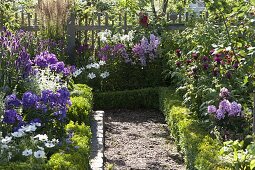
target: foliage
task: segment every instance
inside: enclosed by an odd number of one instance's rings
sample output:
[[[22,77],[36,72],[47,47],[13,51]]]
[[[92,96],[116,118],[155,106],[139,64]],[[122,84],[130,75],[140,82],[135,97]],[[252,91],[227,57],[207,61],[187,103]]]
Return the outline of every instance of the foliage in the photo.
[[[8,28],[8,29],[12,29],[12,30],[18,27],[19,25],[19,24],[15,22],[15,13],[17,10],[17,9],[13,4],[12,0],[4,0],[6,1],[1,1],[0,8],[1,25],[0,25],[1,27],[4,26]]]
[[[0,103],[1,108],[0,115],[0,123],[1,131],[0,136],[1,168],[10,166],[8,169],[20,166],[20,170],[28,163],[35,168],[40,169],[44,168],[51,156],[56,153],[69,148],[71,144],[75,144],[70,148],[81,154],[76,158],[80,157],[88,160],[89,146],[91,134],[88,126],[86,126],[79,120],[81,125],[76,125],[72,123],[68,125],[67,129],[63,129],[68,122],[66,114],[68,108],[71,104],[70,99],[70,93],[68,89],[72,74],[75,68],[70,66],[66,66],[64,62],[58,60],[55,54],[45,51],[37,54],[36,48],[33,49],[34,42],[32,37],[21,31],[13,33],[7,30],[3,30],[0,41],[1,45],[0,50],[2,58],[0,66],[0,76],[1,74],[0,89],[1,96]],[[88,124],[88,114],[92,106],[91,90],[85,86],[79,85],[73,85],[79,90],[83,88],[82,92],[76,92],[76,95],[82,93],[83,97],[75,97],[88,103],[73,102],[76,103],[72,109],[73,117],[83,115],[82,117]],[[79,164],[85,167],[89,165],[86,161]],[[83,111],[86,115],[77,112],[78,110]],[[86,109],[83,105],[86,104]]]
[[[82,122],[86,122],[84,123],[89,124],[89,114],[91,111],[91,104],[86,98],[82,97],[72,97],[71,99],[72,105],[73,106],[69,107],[67,115],[70,120],[81,123]]]
[[[216,139],[214,139],[207,135],[207,136],[204,137],[202,142],[199,144],[198,149],[198,154],[195,161],[195,167],[200,170],[206,170],[223,169],[227,169],[227,168],[221,165],[219,157],[219,153],[218,153],[222,145],[222,143]]]
[[[148,108],[157,109],[158,107],[158,89],[156,88],[147,88],[143,89],[131,90],[122,91],[106,92],[94,93],[94,107],[97,109],[105,109],[124,108],[132,109],[139,108]]]
[[[86,62],[84,61],[80,67],[80,75],[74,80],[77,82],[85,82],[92,87],[93,87],[94,91],[104,91],[117,90],[132,89],[150,87],[154,87],[163,84],[162,79],[159,75],[160,75],[162,71],[162,67],[160,66],[163,61],[159,54],[160,50],[159,49],[160,41],[159,37],[151,34],[148,39],[142,35],[143,39],[133,31],[128,32],[128,34],[122,34],[118,33],[112,35],[112,31],[106,30],[104,32],[100,32],[98,35],[101,41],[101,48],[97,53],[96,58],[88,57]],[[89,49],[88,47],[82,48],[86,46],[82,46],[77,50],[81,55],[82,61],[85,57],[84,56]]]
[[[244,143],[244,141],[237,141],[239,140],[233,141],[232,140],[224,142],[224,146],[221,148],[220,153],[221,163],[226,167],[237,170],[238,169],[251,169],[251,170],[255,168],[255,161],[254,163],[255,157],[255,147],[254,142],[250,143],[249,144],[245,146]]]
[[[66,127],[66,131],[73,132],[73,137],[72,135],[71,141],[72,143],[70,147],[66,148],[68,150],[65,150],[61,152],[53,154],[51,158],[48,162],[48,166],[51,168],[56,169],[71,169],[69,168],[76,169],[89,169],[89,162],[90,146],[91,132],[89,126],[88,126],[83,123],[80,125],[71,121]]]
[[[190,116],[190,111],[182,105],[180,99],[173,89],[168,89],[164,88],[160,90],[160,98],[159,96],[161,106],[160,107],[166,118],[171,134],[174,138],[179,150],[184,154],[185,162],[188,169],[195,169],[195,167],[202,170],[208,168],[214,169],[218,164],[218,160],[217,158],[218,154],[218,150],[220,142],[215,139],[212,139],[209,134],[208,123],[203,122]],[[216,154],[212,157],[206,157],[213,153]],[[213,144],[213,146],[208,146],[207,148],[208,143]],[[201,163],[202,161],[205,165]]]

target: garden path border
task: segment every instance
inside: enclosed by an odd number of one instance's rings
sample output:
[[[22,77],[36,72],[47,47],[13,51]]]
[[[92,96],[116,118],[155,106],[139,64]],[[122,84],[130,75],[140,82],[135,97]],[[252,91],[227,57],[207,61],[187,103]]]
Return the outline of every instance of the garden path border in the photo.
[[[92,113],[91,126],[92,135],[91,144],[90,163],[90,169],[93,170],[103,170],[104,168],[104,116],[105,112],[103,111],[95,111]]]

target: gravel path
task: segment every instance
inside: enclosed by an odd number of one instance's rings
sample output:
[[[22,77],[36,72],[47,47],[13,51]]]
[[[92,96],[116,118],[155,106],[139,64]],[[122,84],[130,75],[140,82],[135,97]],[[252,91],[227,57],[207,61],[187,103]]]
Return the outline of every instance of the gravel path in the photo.
[[[105,135],[105,163],[106,170],[110,167],[115,170],[177,170],[184,170],[183,159],[177,151],[175,145],[174,147],[173,141],[169,136],[169,132],[166,124],[164,120],[164,116],[158,111],[152,110],[138,110],[134,111],[126,110],[112,110],[105,112],[105,126],[106,130]]]

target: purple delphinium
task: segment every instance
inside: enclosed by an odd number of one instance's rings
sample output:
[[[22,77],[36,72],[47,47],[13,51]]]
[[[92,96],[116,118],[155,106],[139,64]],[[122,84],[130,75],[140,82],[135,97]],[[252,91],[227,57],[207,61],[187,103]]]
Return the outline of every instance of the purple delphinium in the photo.
[[[15,94],[11,94],[11,95],[6,96],[5,101],[5,107],[8,109],[15,107],[19,107],[21,105],[21,101],[17,98]]]
[[[27,78],[32,71],[32,64],[33,64],[31,60],[30,59],[30,55],[26,52],[25,48],[24,50],[23,48],[19,54],[19,56],[15,62],[16,68],[18,70],[20,70],[23,78]]]
[[[222,88],[221,89],[219,95],[221,98],[226,98],[230,96],[230,93],[228,89],[224,87]]]
[[[218,110],[217,109],[214,105],[209,105],[207,111],[208,109],[208,113],[214,113]]]
[[[10,110],[6,110],[4,113],[4,115],[3,122],[8,124],[12,124],[17,123],[17,122],[22,120],[22,116],[15,111],[17,110],[11,109]]]
[[[36,104],[39,99],[39,97],[35,94],[29,91],[27,92],[25,92],[22,97],[22,100],[23,108],[27,109],[31,108],[36,107]]]

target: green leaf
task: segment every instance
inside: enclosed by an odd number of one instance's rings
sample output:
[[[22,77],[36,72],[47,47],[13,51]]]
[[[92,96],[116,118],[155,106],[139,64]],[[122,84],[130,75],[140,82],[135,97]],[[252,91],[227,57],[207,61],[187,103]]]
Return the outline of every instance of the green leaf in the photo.
[[[246,52],[243,50],[241,50],[241,52],[240,50],[238,54],[244,57],[245,55],[246,57]]]
[[[250,169],[253,170],[255,167],[255,160],[251,160],[250,165]]]
[[[247,84],[249,80],[248,81],[248,76],[245,76],[243,81],[243,85]]]

